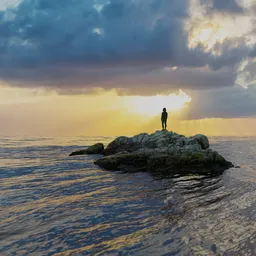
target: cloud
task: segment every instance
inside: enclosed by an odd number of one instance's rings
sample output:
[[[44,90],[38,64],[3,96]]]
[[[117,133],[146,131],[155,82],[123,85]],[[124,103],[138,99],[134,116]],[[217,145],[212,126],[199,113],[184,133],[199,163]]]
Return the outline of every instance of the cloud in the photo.
[[[50,64],[64,65],[68,63],[89,66],[93,65],[102,66],[125,64],[125,65],[144,64],[146,60],[153,63],[166,61],[172,55],[171,38],[182,38],[182,26],[180,16],[186,15],[180,10],[186,10],[187,0],[171,1],[172,5],[165,0],[155,1],[143,1],[140,5],[131,1],[117,0],[113,0],[104,5],[101,12],[98,12],[94,5],[96,3],[92,0],[81,0],[75,1],[59,0],[55,1],[45,0],[38,1],[32,0],[23,0],[19,6],[15,9],[11,9],[2,14],[2,22],[1,29],[7,37],[3,46],[7,52],[2,58],[2,66],[25,66],[30,67],[36,64],[40,66],[44,66]]]
[[[217,55],[205,50],[204,46],[199,44],[194,49],[188,46],[188,34],[185,29],[185,22],[192,20],[189,8],[192,2],[188,0],[143,0],[139,1],[121,0],[98,1],[94,0],[22,0],[18,6],[0,11],[0,79],[7,81],[10,85],[31,87],[32,86],[41,86],[62,89],[67,92],[67,88],[84,91],[100,87],[105,89],[120,88],[124,91],[131,91],[134,87],[134,92],[139,91],[147,94],[148,84],[152,85],[150,91],[154,91],[154,87],[158,84],[165,84],[166,89],[181,87],[198,89],[204,86],[211,88],[222,86],[232,86],[236,78],[236,65],[248,57],[254,55],[254,51],[241,39],[234,40],[228,39],[213,46],[222,54]],[[229,0],[227,6],[216,0],[211,4],[214,11],[228,10],[234,13],[236,8],[235,1]],[[170,72],[168,75],[161,70],[171,66],[178,66],[178,72]],[[199,72],[199,67],[208,67],[213,71]],[[132,85],[138,81],[141,90]],[[229,69],[230,73],[222,74],[225,68]],[[182,70],[189,71],[182,76]]]
[[[26,81],[26,87],[31,88],[35,87],[35,79],[43,88],[53,88],[61,94],[88,93],[92,92],[99,88],[107,90],[116,89],[119,94],[123,95],[127,94],[132,95],[153,95],[157,93],[164,94],[176,90],[180,88],[187,89],[195,88],[199,89],[216,88],[231,86],[235,83],[235,72],[231,69],[225,68],[214,71],[208,68],[180,68],[166,67],[162,68],[148,66],[150,67],[134,67],[106,68],[101,70],[95,69],[84,70],[83,68],[75,68],[71,67],[61,68],[50,68],[18,69],[13,73],[12,69],[5,70],[2,76],[7,78],[12,75],[12,84],[17,87],[23,87],[23,81]]]
[[[212,7],[211,5],[212,10],[217,11],[223,12],[238,13],[243,13],[244,11],[244,9],[239,5],[237,0],[224,0],[226,1],[220,0],[213,0],[212,3]]]
[[[218,90],[214,90],[191,92],[190,95],[193,99],[189,107],[189,111],[187,117],[189,119],[215,118],[224,118],[247,117],[256,117],[256,85],[252,85],[247,90],[239,86],[224,88]]]

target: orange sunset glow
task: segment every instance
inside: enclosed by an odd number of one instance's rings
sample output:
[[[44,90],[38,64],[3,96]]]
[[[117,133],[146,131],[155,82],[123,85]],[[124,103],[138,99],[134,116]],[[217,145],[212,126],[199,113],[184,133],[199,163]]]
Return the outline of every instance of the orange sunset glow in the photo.
[[[185,134],[191,134],[201,132],[210,135],[255,135],[256,97],[255,58],[254,49],[256,41],[255,31],[254,0],[246,0],[225,6],[217,0],[203,3],[198,0],[190,0],[186,7],[179,1],[173,10],[170,3],[160,5],[149,15],[152,10],[133,3],[132,11],[119,18],[124,27],[114,26],[107,13],[111,5],[103,1],[92,6],[94,17],[99,16],[105,23],[99,24],[95,21],[80,21],[86,26],[83,22],[89,22],[87,34],[80,37],[71,34],[78,29],[80,20],[67,15],[63,10],[59,10],[59,21],[54,19],[48,24],[46,18],[40,18],[40,23],[34,16],[25,29],[19,28],[19,20],[14,13],[31,8],[42,8],[29,6],[22,0],[0,1],[0,9],[4,13],[1,24],[7,28],[10,21],[17,30],[16,34],[6,38],[5,44],[8,49],[3,56],[0,77],[0,135],[46,136],[107,135],[129,134],[159,129],[159,116],[164,106],[170,114],[169,128]],[[40,31],[43,19],[48,29],[39,41],[33,31]],[[176,15],[180,13],[176,20],[169,20],[168,9]],[[140,21],[141,28],[132,25],[126,20]],[[143,17],[137,14],[141,7],[145,12]],[[70,18],[74,18],[74,23],[64,24]],[[47,15],[44,11],[38,10],[39,15]],[[61,45],[61,39],[63,43],[69,37],[71,41]]]

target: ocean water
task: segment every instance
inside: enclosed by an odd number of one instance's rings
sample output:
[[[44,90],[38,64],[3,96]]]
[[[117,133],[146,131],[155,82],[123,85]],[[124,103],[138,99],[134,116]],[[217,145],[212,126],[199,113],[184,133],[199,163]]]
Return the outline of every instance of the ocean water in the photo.
[[[221,177],[188,176],[182,177],[154,177],[147,173],[130,174],[119,172],[108,172],[97,167],[92,162],[100,156],[84,156],[68,157],[70,152],[98,142],[109,143],[113,138],[107,137],[45,138],[19,138],[1,137],[0,145],[0,255],[112,255],[163,255],[208,255],[256,255],[256,138],[222,137],[210,138],[212,148],[218,151],[240,168],[229,169]]]

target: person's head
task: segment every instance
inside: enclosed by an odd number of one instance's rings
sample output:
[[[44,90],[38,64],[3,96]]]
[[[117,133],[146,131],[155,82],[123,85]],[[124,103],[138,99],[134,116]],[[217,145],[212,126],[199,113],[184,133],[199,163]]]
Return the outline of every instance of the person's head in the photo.
[[[166,108],[163,108],[163,112],[166,112]]]

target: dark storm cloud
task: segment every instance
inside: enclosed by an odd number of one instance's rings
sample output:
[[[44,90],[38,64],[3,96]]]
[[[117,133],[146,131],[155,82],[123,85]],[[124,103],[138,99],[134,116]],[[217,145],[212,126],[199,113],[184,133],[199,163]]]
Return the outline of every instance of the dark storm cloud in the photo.
[[[181,18],[186,16],[187,0],[168,0],[142,1],[137,4],[131,1],[117,0],[111,0],[109,4],[104,5],[102,11],[98,12],[95,7],[95,1],[91,0],[55,0],[23,0],[17,9],[8,10],[2,17],[1,28],[2,34],[2,51],[1,66],[26,66],[30,67],[34,65],[59,64],[73,63],[77,65],[115,65],[120,63],[127,64],[143,64],[147,62],[163,62],[172,58],[177,40],[182,44],[183,35]]]
[[[124,0],[97,1],[92,0],[24,0],[16,7],[0,12],[0,79],[7,81],[10,85],[27,86],[33,86],[40,85],[61,88],[74,87],[89,88],[97,86],[107,89],[117,87],[127,89],[134,87],[130,83],[137,84],[132,76],[139,79],[140,85],[144,88],[161,83],[165,84],[173,82],[173,87],[189,86],[199,88],[203,85],[207,87],[214,87],[227,84],[231,85],[235,78],[235,72],[230,72],[234,76],[227,79],[226,75],[217,78],[218,70],[227,66],[232,68],[243,59],[252,54],[244,42],[240,42],[238,46],[231,48],[229,40],[220,45],[215,45],[224,53],[220,56],[214,56],[209,53],[205,53],[201,45],[194,49],[189,49],[187,35],[184,30],[184,21],[189,18],[188,10],[189,0],[142,0],[138,1]],[[162,75],[161,69],[167,66],[174,66],[196,68],[206,66],[210,66],[213,70],[217,70],[215,74],[211,73],[207,80],[206,73],[197,72],[197,80],[193,70],[182,76],[179,72],[170,74],[173,76]],[[213,4],[214,9],[223,10],[227,8],[234,12],[234,1],[228,1],[228,5],[224,5],[215,0]],[[215,77],[215,83],[211,77]]]
[[[244,117],[248,117],[252,116],[256,117],[256,85],[252,85],[247,90],[239,86],[223,88],[218,90],[214,90],[195,92],[191,92],[192,101],[190,105],[188,117],[190,119],[215,118],[227,118]]]
[[[176,70],[166,68],[159,70],[155,70],[142,75],[131,76],[125,77],[125,84],[130,85],[126,87],[118,88],[118,94],[126,94],[132,95],[137,94],[141,95],[146,94],[150,95],[159,94],[163,94],[166,92],[172,92],[180,88],[187,90],[192,88],[196,88],[202,90],[213,88],[219,88],[232,86],[235,82],[234,78],[235,76],[234,72],[229,69],[222,69],[217,71],[213,71],[205,68],[198,68],[194,69],[186,68],[179,68]],[[145,88],[148,90],[145,93]]]
[[[212,4],[211,9],[215,11],[225,12],[232,13],[243,13],[244,11],[244,9],[237,3],[240,3],[236,0],[212,0]]]
[[[218,88],[232,86],[235,82],[235,73],[232,69],[226,68],[220,69],[216,71],[205,68],[181,68],[175,69],[171,68],[159,68],[150,66],[148,67],[134,67],[108,68],[102,69],[100,73],[97,69],[91,69],[86,71],[82,68],[73,68],[71,67],[63,69],[52,68],[36,69],[18,69],[13,73],[12,69],[5,70],[5,76],[12,76],[12,84],[19,87],[23,85],[22,81],[26,81],[26,87],[35,88],[34,79],[42,80],[39,85],[45,87],[50,87],[56,90],[61,94],[64,92],[65,94],[77,92],[76,93],[92,92],[96,88],[103,88],[106,90],[116,89],[120,95],[153,95],[157,93],[163,94],[180,88],[187,89],[195,88],[199,89]]]

